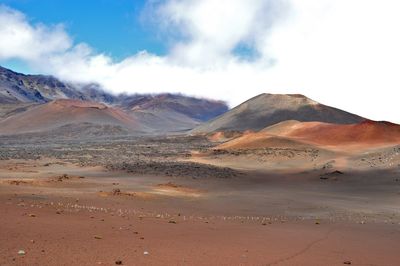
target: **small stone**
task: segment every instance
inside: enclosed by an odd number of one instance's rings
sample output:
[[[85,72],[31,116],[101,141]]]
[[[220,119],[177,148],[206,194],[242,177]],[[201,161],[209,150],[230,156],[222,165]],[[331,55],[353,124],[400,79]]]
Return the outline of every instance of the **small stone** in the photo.
[[[30,240],[31,243],[35,243],[35,240]]]
[[[116,260],[115,263],[117,265],[122,265],[122,261],[120,260]]]
[[[102,239],[102,237],[97,235],[95,235],[94,238],[97,239]]]
[[[144,254],[145,255],[149,255],[149,252],[148,251],[144,251],[143,255]]]
[[[34,214],[29,214],[29,217],[36,217],[36,215]]]
[[[19,253],[17,254],[22,256],[26,254],[27,253],[23,250],[19,250],[18,252]]]
[[[351,265],[352,264],[351,261],[344,261],[343,264],[347,265]]]
[[[318,225],[321,223],[318,221],[316,221],[315,224]]]
[[[171,220],[167,223],[176,224],[176,221],[172,220]]]
[[[116,188],[112,190],[112,194],[115,195],[120,195],[121,194],[121,190],[118,188]]]

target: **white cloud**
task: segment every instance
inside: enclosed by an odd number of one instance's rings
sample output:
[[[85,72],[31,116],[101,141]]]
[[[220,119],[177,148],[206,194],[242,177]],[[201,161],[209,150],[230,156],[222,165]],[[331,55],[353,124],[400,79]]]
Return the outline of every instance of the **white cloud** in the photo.
[[[173,28],[183,40],[177,40],[171,52],[171,57],[182,63],[199,66],[203,65],[207,66],[219,64],[224,64],[235,56],[232,51],[240,44],[255,48],[254,47],[259,35],[264,35],[279,16],[284,10],[283,1],[259,0],[221,0],[217,1],[207,0],[171,0],[158,7],[156,11],[158,21],[165,28]]]
[[[96,81],[113,92],[181,92],[192,95],[224,99],[235,105],[261,92],[284,93],[302,93],[316,100],[377,120],[390,120],[400,123],[398,104],[400,85],[400,37],[398,33],[400,2],[387,0],[221,0],[168,0],[151,6],[150,11],[163,34],[171,43],[170,53],[163,56],[151,54],[144,51],[116,63],[109,56],[94,53],[86,44],[74,44],[62,26],[32,25],[22,13],[5,7],[0,7],[0,60],[18,58],[26,61],[36,70],[55,75],[63,79],[82,82]],[[251,49],[257,55],[250,60],[243,58],[235,50],[240,45]]]
[[[22,13],[4,6],[0,6],[0,34],[1,38],[0,45],[0,60],[4,60],[12,58],[18,58],[30,61],[33,60],[38,60],[42,57],[50,56],[56,53],[62,53],[71,47],[72,43],[71,39],[64,30],[62,25],[58,25],[50,27],[41,24],[33,25],[29,24],[26,17]]]

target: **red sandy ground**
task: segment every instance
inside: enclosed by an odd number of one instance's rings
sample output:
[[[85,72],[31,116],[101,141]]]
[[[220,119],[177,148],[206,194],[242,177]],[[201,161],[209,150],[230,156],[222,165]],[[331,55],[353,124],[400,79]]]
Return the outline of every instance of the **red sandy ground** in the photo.
[[[124,265],[343,265],[346,261],[354,265],[400,265],[399,245],[400,241],[400,221],[398,215],[399,193],[392,176],[380,176],[380,181],[386,187],[370,185],[359,191],[360,182],[347,175],[337,181],[329,183],[300,174],[295,176],[250,175],[229,179],[217,179],[197,180],[186,178],[135,176],[117,172],[104,172],[99,168],[82,168],[68,164],[43,166],[43,162],[34,161],[24,164],[7,161],[0,166],[0,259],[0,265],[113,265],[120,259]],[[59,182],[53,177],[66,172],[72,177]],[[28,180],[39,179],[16,185],[7,181],[24,179]],[[116,183],[122,194],[110,194]],[[370,173],[368,179],[376,180],[375,174]],[[18,255],[18,250],[24,250],[26,255]],[[266,220],[254,218],[268,216]],[[158,194],[161,187],[164,194]]]
[[[318,226],[314,221],[292,222],[274,222],[265,226],[258,222],[216,221],[184,221],[178,217],[173,218],[177,223],[169,223],[170,219],[146,218],[130,215],[121,216],[116,213],[90,212],[86,210],[56,213],[57,206],[46,206],[47,201],[23,200],[23,207],[18,196],[1,195],[0,238],[0,265],[115,265],[115,261],[120,260],[126,265],[341,265],[348,260],[354,265],[400,265],[400,257],[398,250],[400,235],[399,227],[395,225],[353,224],[322,222]],[[16,253],[21,249],[26,252],[26,256],[20,256]],[[90,204],[94,202],[87,201],[79,204]],[[29,217],[33,213],[37,217]],[[38,205],[31,208],[31,204]],[[143,255],[146,250],[149,254]]]

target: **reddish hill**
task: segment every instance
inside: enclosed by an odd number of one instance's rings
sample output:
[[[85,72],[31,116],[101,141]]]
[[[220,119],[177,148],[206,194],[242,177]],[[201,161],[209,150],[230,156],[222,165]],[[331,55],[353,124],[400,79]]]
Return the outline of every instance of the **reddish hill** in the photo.
[[[35,132],[51,130],[68,124],[89,123],[101,125],[108,125],[119,126],[131,130],[143,130],[142,126],[135,121],[132,117],[120,110],[103,104],[86,101],[63,99],[61,100],[56,100],[46,104],[40,105],[17,114],[11,116],[0,122],[0,134],[14,134],[28,132]]]
[[[259,132],[255,133],[247,133],[242,136],[229,141],[222,144],[216,147],[216,149],[250,149],[271,148],[290,148],[294,149],[303,148],[312,148],[313,146],[309,144],[289,138],[271,135]]]
[[[358,144],[371,144],[400,143],[400,125],[395,124],[388,122],[379,122],[367,120],[358,124],[342,125],[322,123],[302,123],[302,125],[296,127],[289,131],[283,135],[291,137],[323,145],[329,145]]]
[[[381,145],[400,144],[400,125],[387,122],[379,122],[367,120],[357,124],[343,125],[318,122],[301,122],[292,120],[279,123],[275,125],[266,128],[256,133],[249,133],[220,145],[218,148],[223,149],[253,149],[269,147],[291,147],[293,148],[317,146],[325,146],[346,148],[347,146],[374,147]]]

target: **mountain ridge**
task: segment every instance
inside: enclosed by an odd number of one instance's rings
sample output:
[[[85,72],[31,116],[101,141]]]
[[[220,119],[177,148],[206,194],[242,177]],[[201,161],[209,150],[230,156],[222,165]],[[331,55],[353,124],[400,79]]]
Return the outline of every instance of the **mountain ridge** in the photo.
[[[36,75],[27,75],[15,72],[0,66],[0,121],[1,121],[22,112],[28,112],[37,105],[41,105],[63,99],[68,100],[76,100],[101,103],[122,111],[140,123],[151,131],[162,133],[189,130],[209,119],[219,115],[227,111],[228,107],[225,102],[221,101],[191,97],[180,94],[165,93],[161,94],[124,94],[114,95],[107,92],[98,85],[93,83],[87,84],[75,84],[63,82],[52,76]]]

